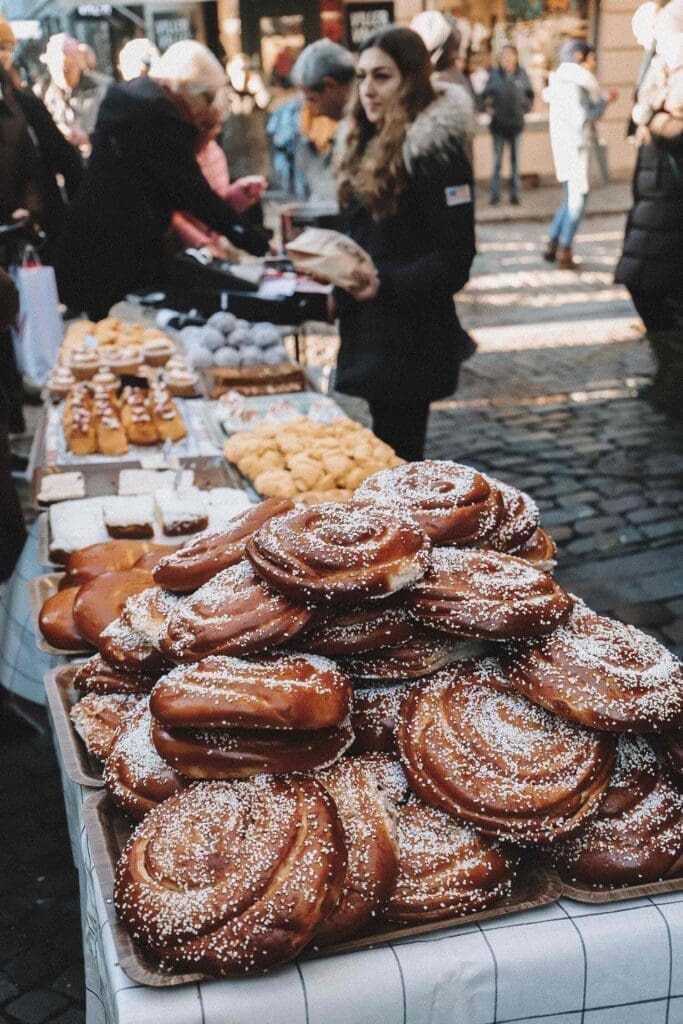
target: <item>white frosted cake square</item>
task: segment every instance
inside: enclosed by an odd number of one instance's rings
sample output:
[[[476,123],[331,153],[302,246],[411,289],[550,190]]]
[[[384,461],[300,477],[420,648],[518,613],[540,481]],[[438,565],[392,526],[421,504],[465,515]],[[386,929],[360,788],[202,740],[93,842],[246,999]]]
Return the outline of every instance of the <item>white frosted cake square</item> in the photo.
[[[110,497],[103,499],[103,517],[107,532],[110,537],[117,539],[140,539],[151,538],[154,534],[155,519],[153,498],[147,494],[136,496],[122,496]]]

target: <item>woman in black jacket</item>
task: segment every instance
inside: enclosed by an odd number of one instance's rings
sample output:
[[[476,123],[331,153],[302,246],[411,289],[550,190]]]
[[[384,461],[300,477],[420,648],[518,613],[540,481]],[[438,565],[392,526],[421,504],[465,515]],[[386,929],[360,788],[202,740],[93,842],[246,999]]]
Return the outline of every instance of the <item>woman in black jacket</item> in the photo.
[[[430,401],[450,395],[456,387],[460,362],[471,353],[471,341],[456,318],[453,296],[467,282],[475,251],[472,171],[457,134],[460,123],[459,97],[450,95],[451,86],[432,86],[429,54],[419,36],[407,28],[389,28],[371,37],[360,50],[358,95],[351,111],[338,184],[345,231],[367,251],[374,263],[352,294],[342,292],[339,304],[341,343],[337,366],[336,389],[369,400],[374,432],[406,459],[422,459]]]
[[[258,256],[268,251],[267,237],[262,229],[243,222],[209,186],[197,164],[195,150],[201,124],[216,95],[226,82],[223,70],[216,58],[199,43],[187,41],[171,45],[149,76],[110,87],[100,107],[86,176],[69,212],[56,263],[60,296],[70,307],[86,310],[91,318],[99,319],[128,292],[162,283],[165,238],[173,211],[186,210],[240,247]]]

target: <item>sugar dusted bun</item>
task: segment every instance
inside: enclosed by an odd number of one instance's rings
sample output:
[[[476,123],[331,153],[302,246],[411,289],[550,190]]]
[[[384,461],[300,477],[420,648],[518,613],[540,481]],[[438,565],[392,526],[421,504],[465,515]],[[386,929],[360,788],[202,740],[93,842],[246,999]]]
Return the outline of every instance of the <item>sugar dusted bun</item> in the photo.
[[[334,800],[344,830],[348,859],[348,866],[340,899],[332,914],[317,928],[315,945],[327,945],[344,940],[371,923],[384,909],[396,882],[398,870],[398,849],[394,809],[379,786],[372,754],[364,757],[344,758],[327,771],[318,773],[317,778]]]
[[[195,779],[237,779],[265,773],[282,774],[313,772],[332,766],[353,743],[353,732],[348,721],[335,728],[303,731],[272,729],[193,730],[189,729],[170,729],[155,721],[152,731],[154,745],[163,758],[183,774]]]
[[[150,813],[134,833],[117,866],[114,904],[127,929],[168,970],[202,971],[214,975],[255,974],[295,958],[338,902],[346,873],[345,839],[337,811],[329,794],[312,778],[262,778],[247,782],[198,785],[175,796]]]
[[[516,555],[542,571],[552,573],[556,565],[557,548],[551,536],[544,529],[537,529],[531,537]]]
[[[497,489],[501,495],[503,506],[502,516],[493,534],[480,544],[484,547],[510,554],[518,554],[535,534],[539,525],[540,513],[535,501],[526,493],[515,487],[490,477],[485,476],[492,489]]]
[[[371,602],[349,608],[338,608],[321,614],[314,627],[305,632],[296,643],[300,649],[329,657],[339,657],[363,654],[407,642],[415,631],[415,625],[399,595],[399,599],[390,599],[380,602]]]
[[[142,700],[122,721],[114,737],[110,752],[106,758],[103,775],[105,787],[115,805],[136,820],[141,819],[153,808],[188,785],[189,781],[178,774],[158,755],[150,739],[151,718],[147,700]]]
[[[44,637],[52,646],[61,650],[79,651],[88,646],[81,634],[74,617],[74,604],[78,594],[78,589],[73,587],[60,590],[47,599],[41,608],[39,615],[39,627]]]
[[[73,684],[76,689],[85,694],[112,694],[143,695],[150,692],[155,682],[155,676],[148,676],[138,672],[129,672],[119,668],[115,668],[106,663],[101,656],[97,654],[81,665],[74,676]]]
[[[425,625],[457,637],[477,638],[483,640],[504,640],[537,636],[552,632],[569,618],[574,600],[549,576],[537,570],[521,559],[491,551],[460,550],[452,548],[434,550],[430,574],[412,588],[407,598],[414,616]]]
[[[678,659],[650,636],[636,629],[590,611],[583,602],[577,601],[570,619],[550,636],[512,647],[507,658],[507,673],[513,685],[533,701],[561,716],[598,729],[611,731],[654,732],[680,728],[683,723],[683,669]]]
[[[210,654],[244,655],[261,652],[266,648],[282,645],[293,638],[311,622],[314,613],[303,605],[296,605],[272,588],[255,574],[250,563],[244,560],[217,574],[174,609],[168,616],[160,640],[161,650],[174,661],[197,661]]]
[[[503,500],[496,486],[491,484],[485,476],[468,467],[454,462],[427,460],[382,470],[367,479],[355,490],[354,501],[370,501],[387,507],[394,512],[408,512],[436,545],[451,545],[466,546],[483,541],[494,533],[503,514]]]
[[[255,661],[226,657],[209,657],[199,663],[177,668],[158,682],[151,697],[151,708],[155,717],[166,726],[188,728],[223,728],[230,727],[310,730],[327,729],[338,725],[348,718],[352,689],[351,681],[338,670],[334,662],[317,656],[301,654],[283,654]]]
[[[423,576],[429,562],[429,541],[410,518],[382,508],[368,505],[330,503],[295,511],[268,521],[247,543],[247,554],[258,573],[278,590],[295,600],[329,604],[348,604],[374,597],[384,597],[408,586]]]
[[[644,736],[620,736],[617,763],[604,800],[595,819],[582,833],[553,850],[554,859],[564,878],[584,884],[606,886],[637,885],[683,874],[683,793],[662,768]]]
[[[222,570],[230,567],[244,557],[247,539],[270,518],[294,509],[293,503],[287,499],[269,499],[236,515],[225,529],[207,531],[182,545],[179,549],[160,561],[154,572],[154,579],[159,585],[176,592],[189,592],[195,590]]]
[[[395,733],[402,703],[410,691],[410,683],[401,683],[391,686],[355,688],[351,721],[355,737],[352,754],[373,753],[396,754]]]
[[[486,651],[486,645],[476,640],[453,640],[448,637],[422,631],[414,626],[412,637],[404,643],[369,653],[341,659],[341,664],[346,672],[361,679],[391,682],[426,677],[454,662],[476,657]]]
[[[683,729],[676,732],[670,733],[662,737],[662,748],[667,759],[669,766],[679,777],[683,778]]]
[[[127,714],[137,706],[139,698],[123,694],[107,694],[103,695],[92,693],[87,695],[72,708],[70,717],[76,731],[83,741],[89,754],[99,760],[104,760],[109,754],[112,748],[116,731]]]
[[[516,866],[514,854],[435,808],[412,796],[398,811],[399,872],[396,886],[390,898],[386,916],[391,920],[409,923],[436,921],[456,915],[472,913],[482,910],[504,897],[510,890]]]
[[[605,792],[615,757],[615,739],[567,722],[534,705],[510,688],[497,660],[492,658],[444,670],[425,686],[413,689],[401,707],[397,737],[401,758],[413,790],[427,802],[468,823],[485,834],[525,845],[550,842],[575,832],[594,814]]]

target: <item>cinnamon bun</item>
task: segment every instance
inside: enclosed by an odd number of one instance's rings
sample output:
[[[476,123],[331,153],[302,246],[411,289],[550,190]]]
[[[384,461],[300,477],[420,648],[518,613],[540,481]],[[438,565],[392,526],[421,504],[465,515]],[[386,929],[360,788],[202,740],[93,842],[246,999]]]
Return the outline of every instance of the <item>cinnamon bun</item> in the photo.
[[[340,662],[346,672],[355,677],[370,680],[382,680],[386,682],[421,678],[432,674],[450,663],[475,657],[486,651],[486,645],[476,640],[455,641],[447,637],[421,631],[418,627],[413,632],[413,636],[407,642],[370,653],[341,659]]]
[[[127,714],[137,706],[139,697],[122,694],[109,694],[103,695],[92,693],[82,698],[71,710],[70,717],[75,730],[82,739],[89,754],[95,758],[103,761],[111,751],[116,731]]]
[[[150,692],[156,680],[156,676],[148,676],[138,672],[130,672],[123,669],[113,667],[105,662],[98,653],[80,665],[74,676],[73,683],[74,687],[83,694],[118,694],[143,695]]]
[[[328,657],[340,657],[362,654],[397,645],[409,641],[415,631],[414,622],[410,616],[405,605],[400,599],[389,599],[379,602],[372,602],[349,608],[336,608],[331,611],[323,612],[312,627],[297,639],[297,648]]]
[[[149,588],[153,582],[151,574],[138,569],[130,569],[123,571],[114,571],[104,573],[82,585],[74,602],[73,613],[78,630],[85,639],[94,646],[98,646],[100,636],[104,629],[119,616],[128,598]]]

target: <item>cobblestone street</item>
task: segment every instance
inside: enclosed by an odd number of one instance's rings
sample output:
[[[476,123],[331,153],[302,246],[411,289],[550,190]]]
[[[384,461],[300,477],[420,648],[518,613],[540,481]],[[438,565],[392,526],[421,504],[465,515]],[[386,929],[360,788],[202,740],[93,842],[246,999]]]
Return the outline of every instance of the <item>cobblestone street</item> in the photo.
[[[558,579],[592,606],[651,632],[680,655],[683,651],[683,602],[680,565],[683,554],[683,433],[680,426],[655,411],[638,393],[652,371],[649,350],[626,292],[611,281],[622,238],[623,215],[611,214],[586,218],[575,249],[583,264],[580,274],[558,271],[539,256],[545,228],[541,222],[485,223],[478,229],[479,251],[472,282],[457,301],[461,319],[478,340],[479,351],[463,369],[460,387],[454,397],[433,405],[427,455],[470,463],[532,493],[542,510],[542,523],[559,543]],[[0,816],[13,825],[0,853],[0,1022],[78,1024],[85,1019],[77,882],[72,866],[57,770],[48,740],[7,719],[0,721]],[[367,423],[367,411],[363,402],[338,398],[351,414]]]

